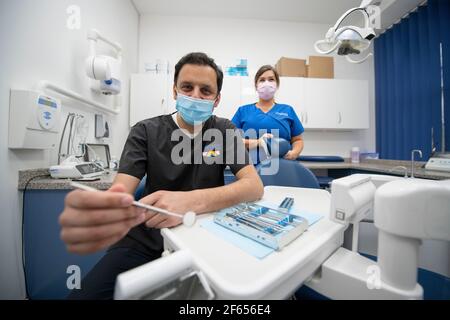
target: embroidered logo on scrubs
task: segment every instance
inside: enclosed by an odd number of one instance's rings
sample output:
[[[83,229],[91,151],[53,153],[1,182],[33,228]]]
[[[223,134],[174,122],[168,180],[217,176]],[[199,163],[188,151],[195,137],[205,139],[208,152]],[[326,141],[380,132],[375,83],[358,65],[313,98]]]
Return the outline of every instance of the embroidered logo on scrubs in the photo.
[[[277,112],[276,113],[277,115],[287,117],[289,116],[287,113]]]
[[[203,156],[209,158],[213,158],[218,157],[221,155],[221,151],[219,150],[217,146],[211,145],[204,147],[204,149]]]

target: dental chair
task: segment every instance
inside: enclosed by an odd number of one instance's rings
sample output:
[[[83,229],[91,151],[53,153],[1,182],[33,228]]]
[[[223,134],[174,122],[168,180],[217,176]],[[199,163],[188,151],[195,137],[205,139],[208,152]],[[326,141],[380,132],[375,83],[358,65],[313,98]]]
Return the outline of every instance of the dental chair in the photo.
[[[136,201],[138,201],[143,197],[145,189],[146,184],[147,176],[144,176],[144,177],[140,182],[138,186],[135,191],[134,196]]]
[[[273,150],[276,154],[278,152],[280,158],[283,158],[288,151],[291,150],[291,144],[287,140],[279,138],[274,138],[270,139],[265,139],[267,151],[271,155]],[[297,161],[316,162],[343,162],[344,160],[343,158],[334,156],[301,156],[296,159]],[[333,178],[326,176],[316,176],[318,182],[320,186],[320,188],[327,189],[331,186],[331,182],[333,181]],[[276,148],[271,148],[273,144]]]
[[[287,140],[281,139],[266,139],[267,150],[270,155],[270,157],[260,163],[255,167],[263,182],[264,186],[279,186],[305,188],[319,189],[320,185],[314,174],[307,168],[297,161],[287,160],[283,158],[291,148],[290,144]]]
[[[257,167],[257,171],[265,187],[266,186],[282,186],[289,187],[308,188],[319,189],[320,187],[318,180],[313,173],[299,162],[278,158],[276,159],[268,159],[261,163]],[[274,175],[270,169],[272,167],[276,167],[278,164],[278,170],[274,170]]]
[[[291,150],[291,144],[285,139],[272,138],[270,139],[265,139],[264,144],[257,156],[258,150],[251,150],[250,155],[257,171],[263,182],[264,186],[276,185],[289,187],[312,188],[316,189],[321,187],[321,183],[310,170],[297,161],[291,161],[282,158]],[[224,174],[224,178],[225,184],[229,184],[235,182],[236,178],[227,167]],[[275,170],[275,166],[279,168],[279,170]],[[273,168],[275,171],[271,172]],[[258,161],[264,159],[260,162]]]

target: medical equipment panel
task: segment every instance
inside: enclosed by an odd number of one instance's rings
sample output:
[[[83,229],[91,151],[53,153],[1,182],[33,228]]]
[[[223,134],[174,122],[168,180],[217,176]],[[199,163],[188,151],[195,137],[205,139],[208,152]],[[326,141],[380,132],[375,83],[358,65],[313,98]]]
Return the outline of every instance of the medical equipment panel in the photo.
[[[439,171],[443,171],[450,172],[450,153],[436,153],[430,158],[425,167],[428,170]]]
[[[280,250],[298,237],[307,229],[308,225],[307,220],[297,216],[289,214],[280,210],[273,209],[258,205],[254,203],[247,203],[238,205],[219,211],[214,217],[214,222],[222,226],[276,250]]]
[[[101,166],[95,163],[84,162],[86,163],[69,163],[56,166],[52,166],[49,170],[52,177],[53,178],[61,179],[62,178],[83,179],[87,179],[97,177],[102,175],[106,172]]]
[[[25,90],[11,90],[10,97],[9,126],[9,149],[50,149],[56,147],[59,130],[61,115],[61,102],[54,98],[38,93],[40,92]]]

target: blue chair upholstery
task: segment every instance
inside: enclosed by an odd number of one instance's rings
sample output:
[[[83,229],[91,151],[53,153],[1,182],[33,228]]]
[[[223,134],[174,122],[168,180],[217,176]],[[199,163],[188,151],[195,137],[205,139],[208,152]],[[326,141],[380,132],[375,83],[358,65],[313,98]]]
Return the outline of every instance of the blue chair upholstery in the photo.
[[[310,162],[343,162],[346,160],[345,159],[339,156],[300,156],[296,159],[299,161]]]
[[[275,157],[276,153],[282,159],[291,149],[291,145],[288,140],[277,138],[273,138],[271,139],[266,139],[267,148],[270,155],[274,154]],[[323,162],[342,162],[345,160],[341,157],[331,156],[301,156],[297,158],[297,161]],[[318,175],[317,179],[320,187],[325,189],[328,188],[333,180],[333,178],[325,176],[320,178]]]
[[[267,138],[269,139],[265,139],[269,155],[276,154],[278,154],[278,158],[282,158],[291,150],[291,146],[290,142],[284,139],[278,138]]]
[[[320,186],[318,181],[313,173],[299,162],[283,159],[275,159],[271,158],[263,162],[257,166],[257,170],[265,187],[273,185],[278,186],[320,189]],[[279,168],[275,174],[264,174],[264,169],[277,164],[273,161],[278,161]]]
[[[331,186],[331,184],[334,179],[334,178],[326,176],[317,176],[318,181],[322,189],[330,188]]]
[[[276,138],[266,139],[267,148],[270,155],[270,158],[262,162],[256,166],[257,171],[262,179],[264,186],[274,185],[279,186],[293,187],[310,188],[320,188],[319,182],[312,172],[297,161],[292,161],[284,159],[283,158],[291,148],[290,142],[284,139]],[[265,169],[267,169],[272,166],[277,164],[273,162],[277,160],[279,168],[275,174],[264,174]]]
[[[236,182],[236,178],[234,174],[232,173],[231,169],[228,168],[230,167],[227,167],[224,172],[224,181],[225,185],[231,184],[235,182]]]
[[[140,182],[135,192],[134,196],[136,201],[140,200],[143,196],[145,189],[146,184],[147,176],[144,176],[144,177]]]

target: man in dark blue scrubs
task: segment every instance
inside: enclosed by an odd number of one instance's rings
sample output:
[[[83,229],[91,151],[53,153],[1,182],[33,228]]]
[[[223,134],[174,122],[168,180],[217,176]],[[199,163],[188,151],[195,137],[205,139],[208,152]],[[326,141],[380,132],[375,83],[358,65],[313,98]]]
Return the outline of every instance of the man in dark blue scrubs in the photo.
[[[142,178],[147,174],[147,181],[143,203],[181,214],[191,211],[201,214],[216,211],[239,203],[258,200],[263,194],[263,185],[249,158],[240,135],[228,135],[229,131],[236,132],[235,126],[228,120],[212,116],[213,109],[219,105],[223,74],[211,58],[202,53],[191,53],[182,58],[176,66],[173,92],[178,113],[167,115],[141,121],[132,128],[122,154],[119,171],[111,188],[106,192],[73,191],[66,198],[65,208],[59,219],[62,229],[61,236],[70,252],[83,254],[97,251],[112,245],[101,260],[82,281],[81,290],[72,290],[71,299],[112,299],[116,275],[161,257],[163,245],[160,229],[174,227],[181,223],[180,219],[138,209],[132,206],[133,194]],[[224,170],[228,165],[237,178],[235,183],[224,186]],[[203,141],[208,132],[219,133],[220,137],[213,141]],[[178,149],[181,143],[185,143],[180,155]]]

